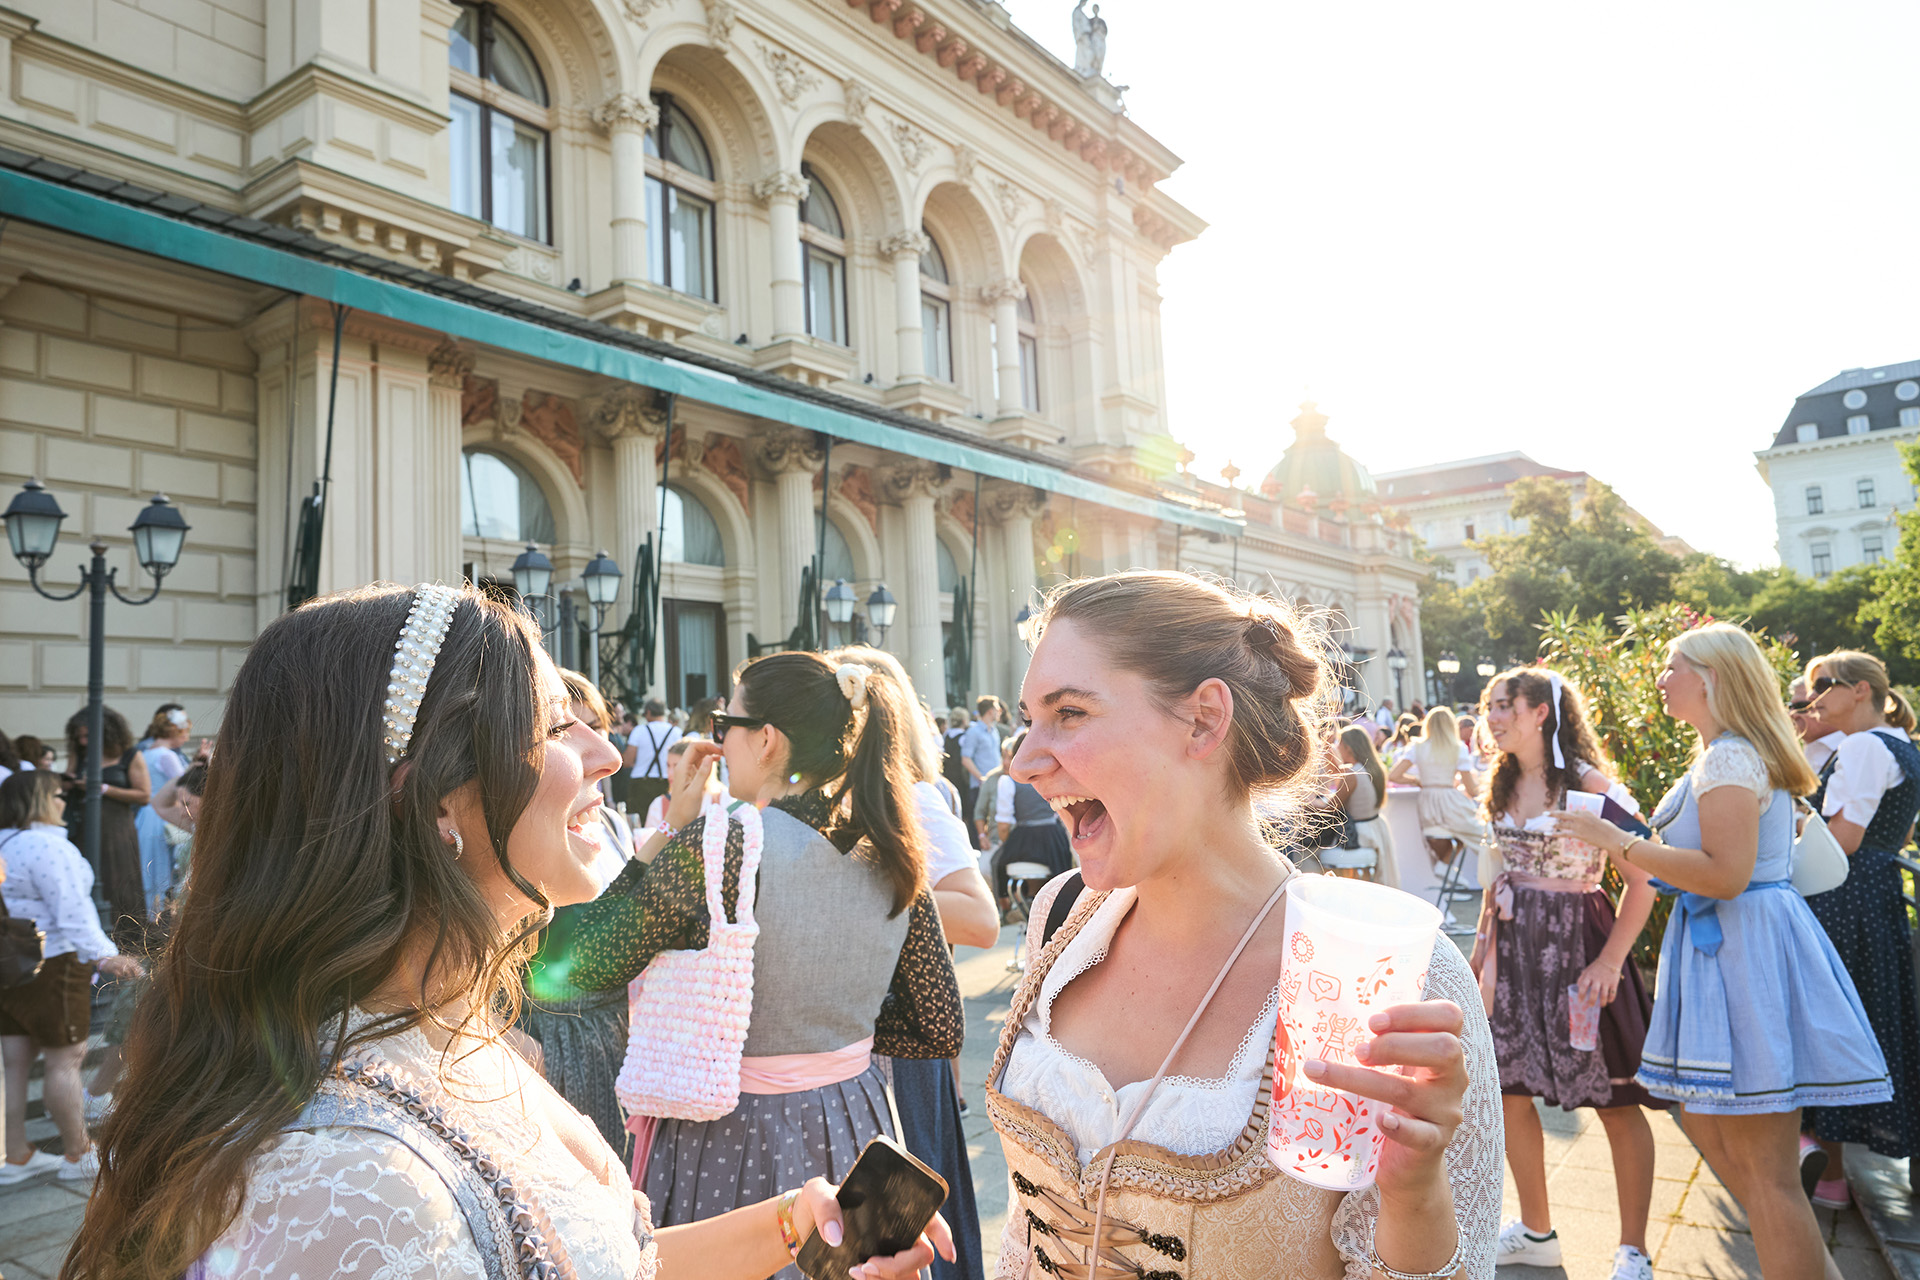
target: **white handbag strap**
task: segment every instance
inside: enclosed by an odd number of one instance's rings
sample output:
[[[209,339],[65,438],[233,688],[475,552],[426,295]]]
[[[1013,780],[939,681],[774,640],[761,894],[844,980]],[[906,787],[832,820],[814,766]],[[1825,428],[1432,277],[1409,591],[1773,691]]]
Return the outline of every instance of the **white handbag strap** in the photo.
[[[724,802],[716,800],[707,809],[703,826],[702,850],[706,900],[711,927],[727,924],[721,897],[727,841],[732,818]],[[743,855],[734,924],[751,926],[763,842],[761,816],[756,806],[744,803],[737,806],[737,814],[743,829]]]

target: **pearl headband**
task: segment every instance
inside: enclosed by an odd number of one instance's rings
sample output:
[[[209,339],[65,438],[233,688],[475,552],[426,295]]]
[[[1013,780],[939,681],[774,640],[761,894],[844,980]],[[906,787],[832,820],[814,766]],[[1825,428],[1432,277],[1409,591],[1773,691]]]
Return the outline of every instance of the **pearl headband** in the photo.
[[[397,641],[384,708],[385,745],[390,766],[396,764],[407,755],[416,720],[437,655],[449,628],[452,614],[460,601],[460,593],[442,584],[428,584],[415,588],[413,604]]]

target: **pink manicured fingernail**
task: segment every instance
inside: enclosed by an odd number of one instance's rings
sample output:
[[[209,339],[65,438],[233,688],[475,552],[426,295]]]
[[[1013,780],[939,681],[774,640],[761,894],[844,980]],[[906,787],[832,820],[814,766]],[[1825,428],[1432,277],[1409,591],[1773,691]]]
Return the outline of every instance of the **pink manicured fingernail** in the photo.
[[[1357,1045],[1354,1050],[1355,1058],[1362,1062],[1370,1062],[1373,1041],[1366,1041]]]
[[[867,1274],[864,1265],[855,1265],[849,1269],[849,1275],[852,1280],[867,1280]]]
[[[1375,1015],[1369,1019],[1368,1025],[1371,1030],[1378,1031],[1385,1031],[1391,1026],[1391,1016],[1383,1012]]]
[[[1327,1065],[1325,1061],[1317,1058],[1308,1058],[1303,1063],[1303,1071],[1311,1078],[1318,1079],[1324,1076],[1327,1070]]]
[[[839,1247],[843,1241],[843,1229],[840,1222],[833,1220],[828,1220],[821,1225],[820,1232],[822,1237],[830,1247]]]
[[[1400,1118],[1395,1114],[1389,1111],[1381,1114],[1380,1125],[1383,1130],[1389,1132],[1397,1131],[1400,1127]]]

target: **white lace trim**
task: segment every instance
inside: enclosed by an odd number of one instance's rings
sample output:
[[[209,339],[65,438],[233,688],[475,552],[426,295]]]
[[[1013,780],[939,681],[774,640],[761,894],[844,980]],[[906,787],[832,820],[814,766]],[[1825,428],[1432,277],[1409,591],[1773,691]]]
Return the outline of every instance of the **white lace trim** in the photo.
[[[1757,750],[1747,740],[1729,735],[1720,737],[1710,744],[1692,767],[1692,792],[1696,798],[1718,788],[1730,785],[1742,785],[1754,792],[1756,799],[1764,802],[1771,799],[1772,790],[1766,765]]]

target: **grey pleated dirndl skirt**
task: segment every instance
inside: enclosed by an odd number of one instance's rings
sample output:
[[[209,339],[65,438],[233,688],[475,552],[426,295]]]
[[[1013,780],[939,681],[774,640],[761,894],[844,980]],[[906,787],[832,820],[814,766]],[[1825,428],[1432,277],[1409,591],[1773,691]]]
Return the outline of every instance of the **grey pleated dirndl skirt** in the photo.
[[[545,1078],[563,1098],[592,1121],[616,1154],[626,1161],[630,1136],[624,1126],[624,1115],[615,1093],[615,1081],[625,1060],[629,1030],[628,996],[625,987],[608,991],[589,993],[575,999],[541,1001],[529,994],[524,998],[516,1025],[543,1047]]]
[[[663,1227],[706,1219],[774,1197],[817,1175],[837,1184],[844,1179],[870,1138],[892,1134],[884,1078],[878,1062],[851,1079],[821,1088],[786,1094],[742,1094],[738,1108],[716,1121],[659,1120],[653,1140],[642,1187],[652,1205],[654,1226]],[[777,1280],[804,1280],[797,1267],[790,1265],[776,1273]]]

